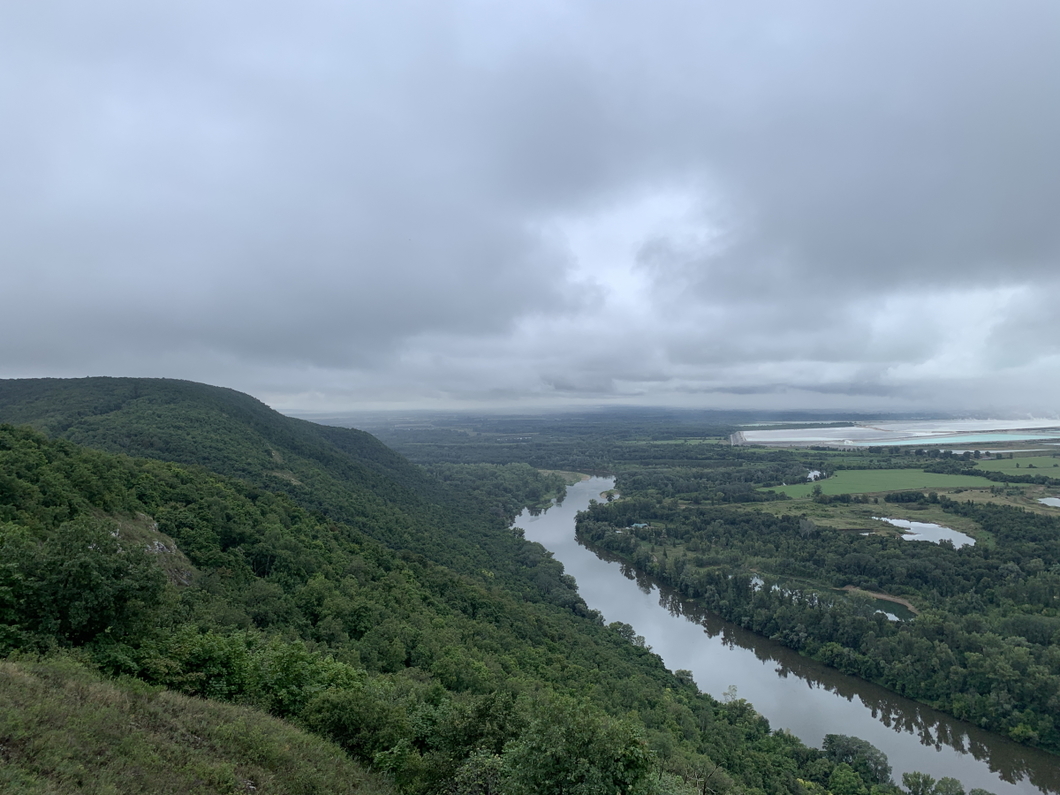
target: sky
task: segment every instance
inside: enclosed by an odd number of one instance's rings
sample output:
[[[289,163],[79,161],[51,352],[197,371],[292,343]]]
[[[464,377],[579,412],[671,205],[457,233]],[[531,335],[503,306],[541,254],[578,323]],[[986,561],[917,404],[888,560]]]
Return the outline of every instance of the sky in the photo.
[[[0,6],[0,377],[161,376],[234,387],[291,413],[420,408],[534,408],[628,404],[712,408],[1060,412],[1060,3],[1050,0],[821,1],[388,0],[384,2],[240,0],[37,0]]]

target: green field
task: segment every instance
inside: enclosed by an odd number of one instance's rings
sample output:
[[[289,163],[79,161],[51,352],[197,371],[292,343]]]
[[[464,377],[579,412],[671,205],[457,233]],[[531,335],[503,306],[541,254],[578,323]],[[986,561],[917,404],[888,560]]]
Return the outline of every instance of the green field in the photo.
[[[983,461],[979,461],[978,468],[990,471],[1020,474],[1041,474],[1051,477],[1060,477],[1060,472],[1054,471],[1060,467],[1060,458],[1049,456],[1029,456],[1029,457]],[[1038,472],[1034,470],[1043,470]]]
[[[782,492],[795,499],[809,497],[815,485],[820,485],[824,495],[873,493],[906,490],[931,489],[988,488],[992,483],[984,478],[973,476],[927,473],[919,469],[882,469],[878,470],[841,470],[833,476],[817,482],[769,488],[774,491]]]
[[[708,438],[696,437],[694,438],[686,438],[659,440],[644,439],[638,440],[628,440],[619,442],[619,444],[628,445],[672,445],[695,444],[719,444],[723,443],[728,444],[728,438],[710,437]]]

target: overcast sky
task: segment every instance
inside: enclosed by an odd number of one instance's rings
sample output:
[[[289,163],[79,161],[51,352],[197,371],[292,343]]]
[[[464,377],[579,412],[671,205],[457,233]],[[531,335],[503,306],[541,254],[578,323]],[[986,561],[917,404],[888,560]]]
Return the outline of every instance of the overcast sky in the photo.
[[[895,2],[498,1],[180,0],[36,0],[0,4],[0,377],[135,375],[184,378],[238,388],[286,411],[626,402],[689,406],[1060,411],[1060,2]]]

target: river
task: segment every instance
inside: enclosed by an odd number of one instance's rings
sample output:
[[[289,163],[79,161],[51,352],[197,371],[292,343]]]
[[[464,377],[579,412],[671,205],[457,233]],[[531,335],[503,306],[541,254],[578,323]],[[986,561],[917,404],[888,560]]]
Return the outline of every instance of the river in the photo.
[[[738,697],[748,700],[777,729],[787,729],[810,745],[819,747],[826,733],[846,734],[863,738],[887,754],[896,782],[904,772],[921,771],[938,778],[948,776],[960,780],[967,789],[979,787],[1001,795],[1060,793],[1060,759],[957,720],[870,683],[840,673],[704,611],[618,563],[604,560],[575,541],[574,514],[615,484],[612,479],[590,478],[569,488],[563,502],[534,517],[525,511],[515,520],[528,540],[540,542],[576,580],[582,597],[609,622],[619,621],[633,626],[671,670],[689,669],[700,689],[720,699],[734,686]]]

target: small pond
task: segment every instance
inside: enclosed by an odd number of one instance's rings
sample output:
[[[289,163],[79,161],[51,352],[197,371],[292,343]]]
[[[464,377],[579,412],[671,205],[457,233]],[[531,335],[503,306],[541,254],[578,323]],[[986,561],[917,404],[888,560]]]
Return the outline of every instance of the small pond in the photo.
[[[949,540],[956,549],[968,545],[974,545],[976,541],[972,537],[949,528],[933,523],[929,523],[880,517],[873,517],[892,525],[906,530],[902,537],[906,540],[921,541],[928,541],[934,543],[938,543],[943,540]]]
[[[878,608],[877,612],[883,613],[890,621],[907,621],[915,618],[917,615],[904,605],[889,600],[878,598],[874,598]]]
[[[1060,507],[1060,498],[1056,497],[1051,497],[1047,498],[1041,498],[1037,501],[1040,503],[1052,507]]]

